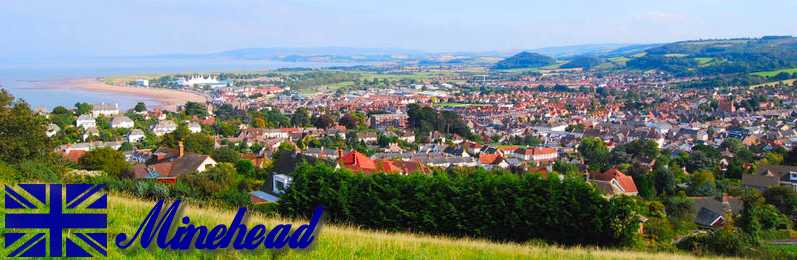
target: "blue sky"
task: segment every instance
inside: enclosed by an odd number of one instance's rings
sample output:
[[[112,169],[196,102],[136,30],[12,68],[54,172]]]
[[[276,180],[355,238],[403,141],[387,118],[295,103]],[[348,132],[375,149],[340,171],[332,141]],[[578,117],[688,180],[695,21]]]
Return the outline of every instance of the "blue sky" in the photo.
[[[529,49],[542,47],[594,43],[645,43],[707,38],[743,37],[769,35],[797,35],[797,1],[697,0],[630,1],[564,0],[533,1],[513,0],[472,1],[468,0],[338,0],[334,1],[306,0],[92,0],[65,1],[1,0],[0,5],[0,57],[140,55],[170,53],[200,53],[251,47],[318,47],[331,46],[414,49],[432,51],[476,51]]]

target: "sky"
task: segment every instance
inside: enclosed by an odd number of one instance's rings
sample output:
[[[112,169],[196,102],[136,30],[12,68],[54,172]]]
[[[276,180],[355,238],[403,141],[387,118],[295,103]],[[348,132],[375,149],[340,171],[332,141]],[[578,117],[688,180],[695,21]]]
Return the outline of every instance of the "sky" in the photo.
[[[242,48],[273,47],[338,47],[393,48],[433,51],[503,51],[567,45],[607,43],[654,43],[711,38],[756,37],[766,35],[797,35],[797,0],[664,0],[660,1],[624,0],[494,0],[488,1],[458,0],[215,0],[83,0],[74,1],[54,0],[1,0],[0,8],[0,58],[27,57],[69,57],[126,56],[183,53],[207,53]]]

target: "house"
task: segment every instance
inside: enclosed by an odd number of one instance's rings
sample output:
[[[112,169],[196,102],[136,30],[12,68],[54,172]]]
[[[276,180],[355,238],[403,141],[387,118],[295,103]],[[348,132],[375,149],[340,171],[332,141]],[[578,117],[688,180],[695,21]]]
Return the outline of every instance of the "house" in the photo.
[[[61,130],[60,127],[55,124],[50,123],[46,132],[47,137],[52,137],[58,133]]]
[[[168,120],[163,120],[158,122],[154,127],[153,125],[152,132],[157,136],[161,136],[174,131],[177,129],[177,125],[174,121]]]
[[[514,153],[511,153],[511,156],[525,161],[534,161],[538,165],[546,163],[555,161],[558,157],[558,153],[556,149],[551,147],[531,147],[529,148],[519,148],[514,151]]]
[[[102,115],[105,116],[113,116],[119,114],[119,111],[118,104],[108,104],[102,103],[100,104],[94,104],[92,108],[92,114],[94,117],[98,117]]]
[[[693,197],[689,199],[693,201],[692,209],[695,216],[695,223],[701,227],[706,228],[718,228],[723,226],[726,223],[725,216],[728,212],[732,215],[739,214],[743,208],[743,202],[741,199],[724,194],[720,201],[713,197]]]
[[[189,121],[188,123],[187,121],[187,126],[188,130],[192,133],[200,133],[202,129],[200,124],[197,122]]]
[[[162,182],[173,183],[175,182],[177,177],[194,172],[203,172],[207,169],[216,165],[216,161],[211,158],[210,156],[191,153],[185,153],[182,143],[180,143],[177,156],[178,157],[146,166],[139,164],[134,167],[133,171],[136,178],[155,179]]]
[[[590,174],[589,181],[596,185],[598,189],[604,194],[608,196],[621,195],[627,195],[634,196],[639,193],[632,177],[626,175],[615,168],[613,168],[601,173]]]
[[[743,174],[742,179],[742,186],[748,188],[753,188],[764,191],[771,187],[780,186],[789,186],[797,190],[797,166],[771,165],[760,166],[754,174]]]
[[[85,114],[79,116],[76,121],[76,127],[81,127],[85,129],[88,128],[96,127],[96,121],[93,115]]]
[[[344,155],[339,156],[338,163],[340,167],[348,169],[354,172],[363,173],[373,173],[378,171],[378,169],[375,161],[371,159],[366,155],[356,151],[352,151]]]
[[[134,121],[130,119],[130,118],[126,116],[121,115],[119,116],[114,116],[111,122],[111,127],[114,128],[133,128],[134,126]]]
[[[401,113],[396,113],[394,114],[377,114],[371,115],[369,119],[371,127],[377,129],[383,129],[391,127],[398,128],[403,128],[407,125],[408,115]]]
[[[483,167],[487,169],[491,169],[495,167],[499,167],[505,169],[509,167],[510,165],[503,157],[500,153],[480,153],[479,156],[479,164]]]
[[[145,134],[142,130],[138,129],[134,129],[130,131],[127,138],[128,142],[133,143],[137,142],[144,139],[145,138]]]
[[[99,136],[99,130],[95,127],[90,127],[86,129],[83,135],[83,139],[84,141],[93,136]]]

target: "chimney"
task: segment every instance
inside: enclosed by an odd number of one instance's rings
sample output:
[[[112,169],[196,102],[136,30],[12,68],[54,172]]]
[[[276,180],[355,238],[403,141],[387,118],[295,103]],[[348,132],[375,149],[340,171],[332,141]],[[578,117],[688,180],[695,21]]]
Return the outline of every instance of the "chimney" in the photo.
[[[179,151],[178,158],[182,158],[184,155],[184,146],[182,141],[179,141],[178,143],[179,149]]]

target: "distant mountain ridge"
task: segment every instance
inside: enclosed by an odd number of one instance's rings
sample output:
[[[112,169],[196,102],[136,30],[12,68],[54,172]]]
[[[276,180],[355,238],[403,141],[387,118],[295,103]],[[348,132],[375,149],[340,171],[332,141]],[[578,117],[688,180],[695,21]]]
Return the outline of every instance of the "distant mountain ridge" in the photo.
[[[505,69],[528,68],[533,68],[542,67],[554,64],[556,60],[548,56],[542,55],[537,53],[527,52],[524,51],[500,61],[495,64],[493,68],[498,69]]]

